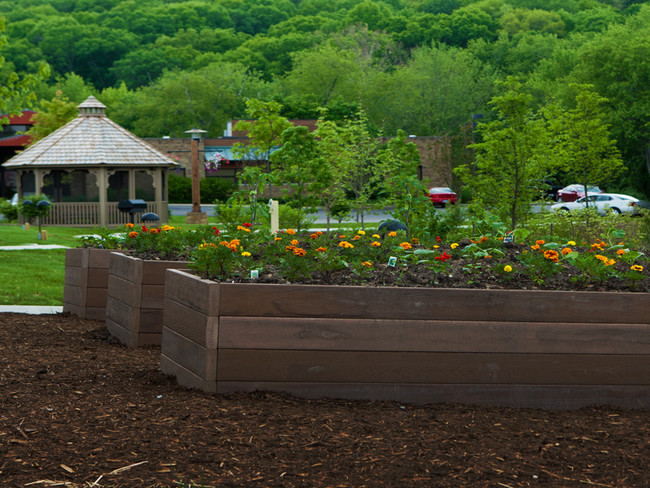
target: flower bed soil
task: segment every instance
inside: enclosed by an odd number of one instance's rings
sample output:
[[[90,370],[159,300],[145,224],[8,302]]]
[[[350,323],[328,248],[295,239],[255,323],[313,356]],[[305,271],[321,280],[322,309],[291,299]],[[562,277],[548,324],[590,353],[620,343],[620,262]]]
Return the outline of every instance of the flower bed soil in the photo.
[[[566,411],[524,409],[446,404],[416,406],[397,402],[306,400],[278,394],[213,395],[177,387],[174,380],[161,374],[158,367],[160,350],[155,345],[131,350],[111,339],[102,323],[66,314],[36,316],[0,313],[0,480],[3,487],[45,486],[144,488],[184,486],[265,487],[489,487],[650,487],[650,411],[603,407]]]

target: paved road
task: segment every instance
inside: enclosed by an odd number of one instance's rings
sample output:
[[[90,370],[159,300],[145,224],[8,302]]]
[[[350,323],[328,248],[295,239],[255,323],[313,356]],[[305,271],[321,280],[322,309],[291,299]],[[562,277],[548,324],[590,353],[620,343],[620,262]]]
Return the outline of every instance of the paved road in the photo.
[[[391,217],[387,211],[373,211],[364,216],[364,221],[367,223],[376,223]],[[191,204],[169,204],[169,209],[170,215],[177,216],[186,215],[191,210],[192,206]],[[214,210],[215,205],[201,204],[201,210],[207,213],[209,219],[215,215]],[[326,215],[323,210],[319,210],[316,219],[315,223],[320,224],[326,224]],[[354,221],[354,216],[350,219],[345,221],[346,222]],[[336,224],[338,221],[332,221],[332,224]]]

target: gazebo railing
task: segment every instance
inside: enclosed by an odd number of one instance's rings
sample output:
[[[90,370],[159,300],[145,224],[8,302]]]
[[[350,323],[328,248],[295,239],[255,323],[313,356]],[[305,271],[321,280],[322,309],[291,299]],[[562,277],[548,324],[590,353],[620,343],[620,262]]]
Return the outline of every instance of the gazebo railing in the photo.
[[[42,220],[42,225],[59,226],[100,227],[100,204],[97,202],[55,202],[51,205],[49,215]],[[130,214],[118,210],[118,202],[108,202],[107,207],[107,219],[106,226],[117,226],[127,224],[130,220]],[[159,205],[154,202],[148,202],[146,212],[152,212],[158,215],[162,220],[166,221],[168,217],[167,203],[166,201]],[[135,214],[134,219],[134,223],[139,223],[141,214]]]

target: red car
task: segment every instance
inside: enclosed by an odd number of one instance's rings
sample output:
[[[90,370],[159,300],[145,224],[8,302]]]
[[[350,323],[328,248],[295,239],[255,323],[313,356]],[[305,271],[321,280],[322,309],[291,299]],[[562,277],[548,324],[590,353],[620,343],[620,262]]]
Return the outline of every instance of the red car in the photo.
[[[429,189],[429,197],[434,206],[443,207],[447,204],[453,204],[457,202],[457,194],[447,187],[433,187]]]
[[[580,198],[585,196],[584,190],[584,186],[580,184],[572,184],[563,188],[557,192],[557,201],[564,202],[573,202]],[[596,193],[604,193],[601,189],[596,186],[592,185],[588,185],[587,188],[589,194]]]

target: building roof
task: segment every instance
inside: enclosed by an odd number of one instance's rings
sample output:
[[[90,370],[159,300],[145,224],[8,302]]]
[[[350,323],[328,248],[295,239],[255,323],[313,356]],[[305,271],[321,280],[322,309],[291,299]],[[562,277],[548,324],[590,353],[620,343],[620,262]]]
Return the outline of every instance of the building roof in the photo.
[[[14,115],[4,114],[0,114],[0,119],[4,118],[8,118],[8,125],[34,125],[33,117],[37,112],[30,110],[24,110],[19,114]]]
[[[27,169],[31,167],[59,169],[74,167],[78,168],[103,166],[118,167],[143,167],[178,166],[176,162],[105,116],[105,106],[91,95],[87,100],[78,106],[79,112],[78,117],[7,161],[2,165],[8,168],[20,168]]]

